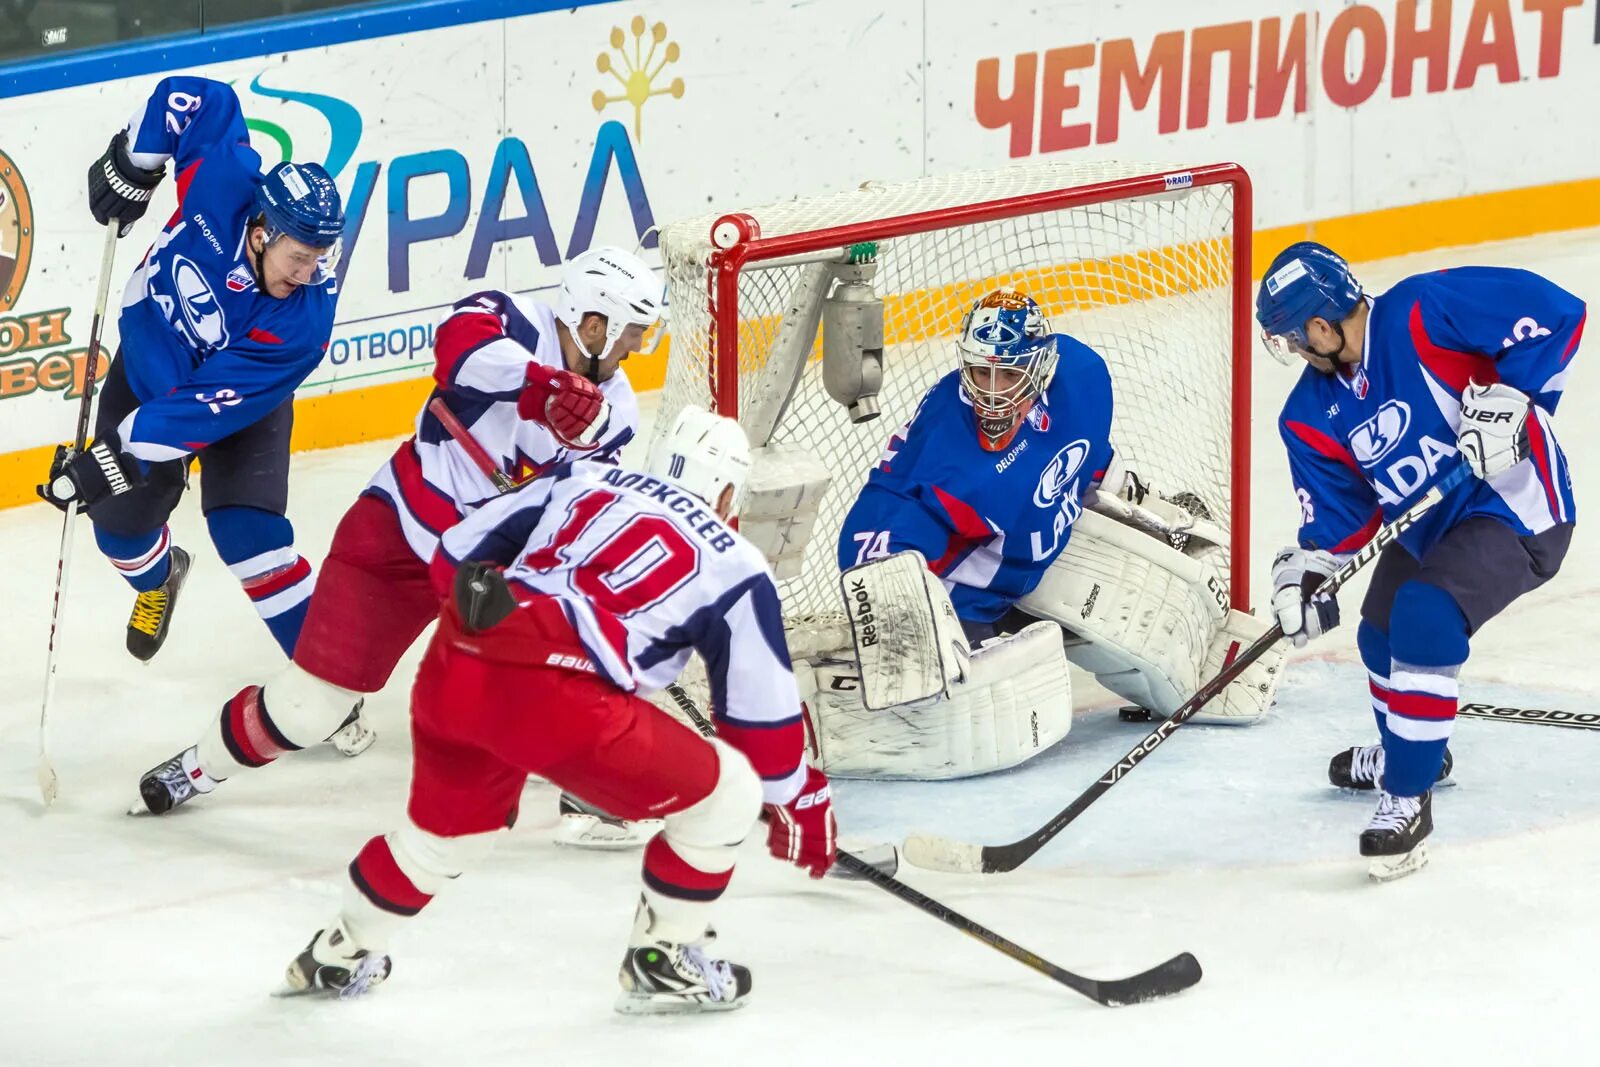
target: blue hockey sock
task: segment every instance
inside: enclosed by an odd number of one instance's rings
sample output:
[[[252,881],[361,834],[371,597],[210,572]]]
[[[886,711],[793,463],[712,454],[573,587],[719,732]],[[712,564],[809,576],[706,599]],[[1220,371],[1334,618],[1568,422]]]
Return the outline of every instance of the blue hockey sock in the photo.
[[[167,579],[170,569],[171,538],[169,528],[164,525],[158,529],[142,534],[128,536],[108,532],[96,527],[94,533],[98,547],[118,571],[137,592],[144,592],[159,588]]]
[[[209,510],[206,517],[217,552],[243,587],[275,639],[291,659],[305,617],[315,578],[310,564],[294,550],[292,524],[283,516],[257,508],[229,506]]]
[[[1370,701],[1381,739],[1387,744],[1390,735],[1387,721],[1390,680],[1389,675],[1392,668],[1392,658],[1389,636],[1366,619],[1362,619],[1357,629],[1357,642],[1361,658],[1368,671]]]
[[[1453,597],[1438,587],[1414,580],[1404,583],[1396,593],[1391,616],[1391,667],[1384,789],[1396,796],[1418,796],[1432,787],[1443,764],[1444,752],[1455,721],[1459,691],[1457,678],[1470,650],[1467,621]]]

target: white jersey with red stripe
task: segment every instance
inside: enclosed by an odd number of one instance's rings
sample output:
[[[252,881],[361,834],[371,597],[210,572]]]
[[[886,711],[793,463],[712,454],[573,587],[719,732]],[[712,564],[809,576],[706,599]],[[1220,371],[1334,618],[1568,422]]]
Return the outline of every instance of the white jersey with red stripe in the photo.
[[[440,398],[497,467],[516,482],[526,481],[557,464],[580,458],[615,461],[624,445],[638,433],[638,405],[625,372],[620,369],[599,387],[611,407],[610,422],[595,448],[583,454],[560,445],[546,426],[522,418],[516,408],[529,362],[566,370],[552,309],[546,305],[501,291],[482,291],[459,301],[435,332],[435,389],[418,416],[415,433],[372,478],[365,492],[386,499],[396,510],[407,542],[424,563],[432,560],[440,534],[485,502],[500,495],[493,482],[430,409],[433,398]]]
[[[771,570],[763,554],[719,519],[707,503],[667,480],[603,463],[564,464],[518,491],[488,503],[443,535],[434,565],[438,585],[464,560],[500,563],[520,602],[542,594],[558,601],[592,660],[585,665],[624,691],[654,692],[677,680],[693,651],[705,661],[718,735],[747,755],[763,780],[766,802],[781,805],[793,799],[805,781],[804,740],[799,695],[786,646],[779,597]]]

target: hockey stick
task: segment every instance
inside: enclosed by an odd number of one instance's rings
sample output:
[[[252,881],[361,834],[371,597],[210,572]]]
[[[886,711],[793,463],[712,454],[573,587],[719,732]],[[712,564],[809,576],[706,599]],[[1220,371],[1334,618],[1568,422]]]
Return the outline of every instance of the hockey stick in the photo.
[[[670,683],[665,688],[678,707],[702,735],[709,738],[715,735],[715,726],[699,708],[685,689],[676,683]],[[881,873],[893,877],[899,870],[898,848],[888,843],[878,843],[867,846],[855,858]],[[865,880],[852,870],[836,864],[827,874],[831,876],[849,880]]]
[[[1504,707],[1486,704],[1462,704],[1457,711],[1458,716],[1587,730],[1600,730],[1600,713],[1575,713],[1550,709]]]
[[[499,469],[481,445],[450,409],[441,396],[435,396],[428,403],[427,408],[441,423],[456,442],[460,444],[471,460],[493,483],[499,492],[504,493],[516,488],[516,483],[503,470]]]
[[[924,833],[910,833],[901,848],[910,863],[929,869],[957,873],[1004,873],[1018,868],[1079,816],[1224,689],[1284,635],[1281,626],[1275,623],[1169,717],[1155,728],[1077,798],[1035,832],[1012,843],[995,846],[981,846]],[[1430,488],[1416,504],[1377,532],[1369,542],[1322,583],[1318,593],[1334,594],[1472,473],[1463,463]]]
[[[1139,974],[1116,980],[1097,980],[1068,971],[901,882],[891,874],[843,849],[837,851],[836,865],[855,878],[875,884],[897,898],[1104,1006],[1130,1005],[1176,994],[1198,983],[1203,975],[1198,959],[1187,951]],[[668,693],[701,732],[709,736],[715,728],[681,686],[668,685]]]
[[[49,717],[55,689],[57,640],[63,614],[63,593],[69,571],[78,506],[72,502],[65,510],[59,552],[45,669],[44,687],[40,713],[36,777],[44,807],[48,810],[58,794],[59,781],[49,753]],[[81,397],[71,455],[81,454],[86,447],[99,364],[100,341],[120,223],[113,218],[107,225],[90,336],[84,364],[83,392]]]

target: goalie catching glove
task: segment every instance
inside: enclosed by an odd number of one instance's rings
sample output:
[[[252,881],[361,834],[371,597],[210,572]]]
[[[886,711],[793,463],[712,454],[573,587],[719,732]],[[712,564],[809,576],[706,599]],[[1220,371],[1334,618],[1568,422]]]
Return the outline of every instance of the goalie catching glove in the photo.
[[[1093,507],[1079,516],[1069,543],[1018,607],[1035,616],[1057,621],[1068,634],[1066,657],[1113,692],[1156,714],[1171,715],[1244,647],[1269,629],[1267,622],[1228,607],[1227,591],[1213,561],[1227,556],[1221,529],[1170,500],[1160,500],[1164,514],[1153,510],[1150,495],[1139,505],[1102,489]],[[1282,648],[1264,654],[1192,718],[1196,723],[1247,724],[1259,721],[1270,705],[1285,657]]]
[[[606,430],[610,415],[610,405],[596,385],[585,377],[567,371],[552,369],[536,362],[529,362],[525,374],[525,383],[517,402],[518,414],[524,419],[546,426],[564,447],[580,451],[592,450]]]

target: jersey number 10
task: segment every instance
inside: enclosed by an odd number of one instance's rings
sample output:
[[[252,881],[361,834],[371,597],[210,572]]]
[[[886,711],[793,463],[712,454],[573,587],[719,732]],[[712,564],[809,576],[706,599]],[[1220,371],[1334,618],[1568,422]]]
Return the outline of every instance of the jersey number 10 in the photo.
[[[571,584],[597,608],[619,617],[656,606],[684,584],[699,568],[699,550],[668,520],[658,515],[634,515],[618,529],[598,540],[585,536],[618,497],[612,492],[596,489],[573,500],[568,517],[548,544],[527,555],[522,562],[532,570],[551,571],[569,567]]]

